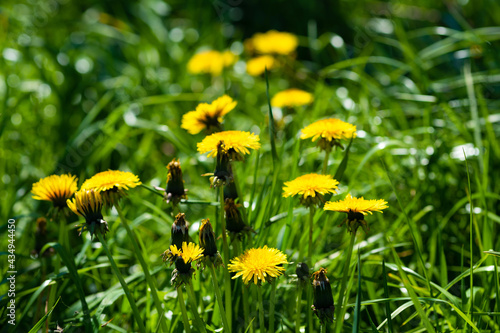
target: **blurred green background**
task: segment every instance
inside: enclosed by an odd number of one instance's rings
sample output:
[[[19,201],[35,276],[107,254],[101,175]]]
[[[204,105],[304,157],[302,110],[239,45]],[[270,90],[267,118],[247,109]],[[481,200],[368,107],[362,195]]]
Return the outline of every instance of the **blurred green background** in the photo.
[[[293,114],[274,109],[278,127],[277,142],[284,172],[279,175],[280,184],[296,175],[320,170],[323,156],[308,142],[297,143],[296,134],[301,127],[323,117],[337,117],[355,124],[360,132],[351,149],[349,166],[342,181],[342,189],[369,198],[387,198],[391,209],[382,216],[371,217],[371,244],[365,244],[366,252],[384,244],[384,236],[404,245],[403,262],[413,269],[418,267],[405,221],[382,164],[384,160],[416,231],[432,279],[445,284],[459,273],[462,246],[469,256],[469,206],[467,202],[467,177],[463,153],[470,161],[474,214],[478,235],[474,250],[479,259],[478,250],[499,249],[496,233],[499,218],[500,123],[500,2],[494,0],[458,1],[261,1],[239,0],[194,1],[22,1],[2,0],[0,7],[0,168],[2,232],[6,230],[7,218],[15,217],[18,221],[17,262],[23,273],[18,278],[18,288],[25,291],[38,286],[39,262],[31,252],[35,247],[35,222],[51,205],[31,199],[31,184],[51,174],[69,172],[79,177],[79,184],[97,172],[109,169],[132,171],[147,185],[164,186],[167,164],[174,156],[181,160],[190,199],[215,200],[215,195],[201,174],[213,171],[213,160],[197,154],[196,145],[204,135],[191,136],[179,126],[182,114],[195,108],[200,101],[209,101],[227,92],[239,105],[225,119],[225,129],[249,130],[261,135],[262,146],[256,178],[254,174],[257,153],[238,165],[237,171],[245,188],[255,190],[255,230],[268,229],[258,241],[293,251],[301,231],[293,231],[296,221],[271,218],[287,211],[289,202],[280,198],[280,185],[271,193],[272,164],[268,132],[268,115],[265,79],[246,75],[243,41],[256,33],[274,29],[297,34],[300,42],[292,72],[270,72],[270,95],[292,86],[315,93],[315,104]],[[129,214],[141,234],[154,241],[147,244],[151,262],[161,266],[160,253],[168,246],[170,218],[161,199],[140,188],[131,193]],[[221,77],[188,74],[185,66],[192,55],[204,48],[233,51],[241,59]],[[317,259],[338,252],[345,230],[326,227],[320,231]],[[214,214],[203,206],[186,208],[193,222]],[[115,240],[132,262],[124,233],[118,233]],[[331,160],[332,175],[343,155],[339,151]],[[337,277],[338,262],[329,259],[324,262]],[[37,315],[31,309],[23,325],[28,329]],[[337,215],[325,219],[333,226],[342,220]],[[287,227],[292,229],[287,245],[282,243]],[[259,204],[267,200],[274,202],[271,208]],[[480,304],[488,310],[492,298]],[[73,235],[75,244],[81,245],[82,240]],[[51,233],[56,236],[55,226],[48,225]],[[481,286],[486,288],[491,281],[486,278]],[[3,279],[0,295],[7,290]],[[168,279],[169,274],[163,272],[159,279]],[[27,296],[17,304],[26,306]]]

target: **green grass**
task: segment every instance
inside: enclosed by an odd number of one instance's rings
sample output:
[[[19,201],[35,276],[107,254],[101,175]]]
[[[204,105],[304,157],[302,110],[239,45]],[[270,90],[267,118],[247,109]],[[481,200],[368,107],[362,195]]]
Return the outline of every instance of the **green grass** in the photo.
[[[277,282],[274,328],[280,332],[295,331],[297,287],[295,268],[307,251],[309,212],[295,199],[281,197],[283,183],[303,174],[322,171],[324,155],[310,140],[299,140],[299,130],[313,121],[332,116],[357,125],[358,137],[330,154],[327,171],[340,181],[339,193],[329,200],[339,200],[349,193],[369,199],[384,198],[389,204],[387,211],[366,216],[370,230],[357,233],[345,291],[346,314],[341,332],[500,331],[499,286],[497,260],[500,244],[496,234],[500,220],[500,101],[500,5],[492,0],[439,3],[435,1],[361,1],[318,4],[302,1],[292,3],[231,2],[226,4],[147,1],[116,3],[48,1],[30,2],[4,1],[0,6],[0,167],[2,198],[0,205],[0,265],[3,274],[8,271],[8,218],[16,219],[16,284],[17,332],[54,330],[58,326],[77,333],[88,320],[80,299],[85,298],[92,324],[104,331],[138,331],[133,312],[100,242],[85,233],[80,237],[75,226],[83,221],[74,215],[68,216],[68,251],[57,243],[59,221],[48,221],[46,235],[36,233],[36,218],[46,216],[51,204],[31,199],[31,184],[48,175],[70,172],[82,181],[103,170],[118,169],[135,173],[146,186],[131,189],[120,204],[149,268],[165,312],[167,332],[182,332],[184,325],[176,289],[169,283],[173,267],[165,267],[160,255],[169,247],[172,210],[151,187],[166,185],[166,165],[174,157],[181,161],[189,201],[179,206],[191,223],[190,236],[197,242],[199,221],[209,217],[219,237],[217,193],[202,174],[213,172],[216,160],[197,154],[196,145],[205,135],[191,135],[179,126],[183,114],[226,93],[239,103],[224,119],[224,128],[259,133],[262,147],[234,165],[245,204],[245,217],[255,232],[242,242],[243,249],[266,245],[283,250],[291,262]],[[262,77],[251,77],[241,69],[249,54],[241,52],[239,63],[219,77],[189,74],[185,68],[190,57],[202,47],[240,51],[245,38],[272,29],[294,32],[300,39],[295,61]],[[158,313],[140,262],[115,209],[103,212],[109,225],[107,244],[135,300],[148,332],[161,332]],[[325,267],[337,302],[350,235],[340,225],[345,215],[315,209],[311,271]],[[194,303],[209,331],[223,327],[209,270],[197,270],[193,283],[195,302],[190,302],[186,288],[183,293],[190,322]],[[259,332],[258,292],[255,287],[245,288],[239,278],[231,283],[233,332]],[[269,98],[290,86],[314,93],[314,104],[296,109],[270,110]],[[5,274],[0,286],[0,332],[14,331],[7,321],[8,285]],[[266,326],[272,288],[267,283],[262,287]],[[303,289],[301,323],[306,326],[309,309]],[[223,273],[218,270],[219,286],[224,294]],[[320,331],[319,320],[313,316],[314,331]],[[339,20],[325,20],[334,11]],[[250,318],[245,324],[245,304]]]

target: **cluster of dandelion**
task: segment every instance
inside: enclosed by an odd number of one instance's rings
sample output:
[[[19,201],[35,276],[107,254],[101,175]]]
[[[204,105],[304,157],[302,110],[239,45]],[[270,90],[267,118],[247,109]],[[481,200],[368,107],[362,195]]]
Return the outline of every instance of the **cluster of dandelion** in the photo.
[[[274,332],[274,312],[276,280],[285,273],[288,262],[287,255],[278,249],[266,246],[243,248],[243,242],[253,230],[248,222],[242,203],[240,185],[237,180],[234,163],[243,161],[251,151],[261,149],[260,136],[249,132],[225,129],[224,120],[238,105],[229,95],[224,95],[208,103],[202,103],[183,115],[181,127],[194,136],[203,131],[206,135],[197,145],[197,151],[215,159],[214,171],[205,175],[210,176],[210,187],[217,191],[218,211],[215,227],[222,239],[222,256],[217,245],[218,238],[209,219],[202,219],[198,233],[199,244],[195,243],[189,234],[188,211],[182,211],[188,199],[180,161],[175,158],[167,165],[166,188],[155,187],[167,204],[172,206],[172,216],[176,216],[171,228],[171,243],[162,255],[164,263],[175,266],[170,281],[176,288],[184,326],[188,333],[191,329],[183,296],[184,288],[187,292],[192,316],[197,328],[206,333],[206,326],[199,314],[192,282],[196,269],[209,271],[224,330],[231,332],[233,304],[231,280],[241,278],[244,285],[253,283],[257,288],[260,331],[266,332],[262,286],[267,283],[272,285],[268,330]],[[356,126],[338,119],[329,118],[316,121],[301,130],[301,140],[310,139],[325,153],[322,173],[307,173],[283,184],[283,198],[298,197],[301,205],[309,209],[308,238],[308,251],[304,261],[297,264],[298,290],[296,316],[296,332],[301,328],[300,309],[302,288],[306,288],[308,309],[308,330],[313,332],[312,313],[316,314],[323,326],[334,320],[335,309],[332,292],[326,269],[321,268],[311,275],[310,270],[313,266],[313,235],[316,209],[346,213],[346,217],[342,223],[352,235],[340,288],[337,309],[344,308],[344,294],[355,236],[359,227],[368,232],[368,225],[364,218],[368,214],[388,208],[386,200],[367,200],[347,194],[343,200],[329,201],[332,195],[338,195],[340,182],[328,173],[329,155],[335,148],[344,149],[343,140],[353,140],[356,136]],[[33,198],[53,202],[52,217],[57,218],[71,211],[85,219],[79,230],[89,232],[92,238],[96,235],[101,243],[129,301],[141,332],[146,331],[136,303],[117,267],[106,243],[105,236],[109,229],[102,212],[106,208],[115,208],[142,267],[158,313],[165,311],[135,235],[127,223],[120,206],[120,201],[130,189],[141,185],[139,177],[129,172],[108,170],[97,174],[85,181],[78,190],[76,177],[71,175],[49,176],[32,185]],[[279,67],[293,59],[299,38],[291,34],[273,31],[257,34],[245,42],[247,52],[255,56],[247,62],[247,72],[252,75],[261,75],[265,70]],[[188,62],[188,69],[192,74],[207,73],[216,76],[237,61],[236,56],[228,51],[221,52],[211,50],[198,53]],[[291,87],[274,95],[270,103],[273,107],[293,109],[307,106],[314,102],[313,94]],[[223,288],[219,288],[217,269],[222,269]],[[243,305],[248,307],[248,293],[242,288]],[[302,245],[297,256],[299,261],[304,259]],[[337,326],[341,320],[337,311],[336,316]],[[252,322],[246,313],[245,324]],[[164,315],[159,323],[164,328]]]

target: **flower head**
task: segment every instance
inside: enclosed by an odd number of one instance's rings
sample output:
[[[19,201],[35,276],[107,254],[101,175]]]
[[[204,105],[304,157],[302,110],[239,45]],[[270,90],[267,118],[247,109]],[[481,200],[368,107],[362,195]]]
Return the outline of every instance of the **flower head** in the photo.
[[[218,148],[221,142],[223,143],[221,152],[232,160],[241,160],[243,159],[242,155],[250,153],[249,149],[254,149],[256,150],[260,148],[259,136],[252,133],[241,131],[223,131],[205,137],[202,141],[197,144],[198,150],[201,154],[208,153],[208,157],[216,157],[218,153]]]
[[[208,73],[213,76],[217,76],[221,74],[223,68],[230,66],[236,62],[237,58],[232,52],[228,51],[221,52],[212,50],[208,50],[196,54],[189,60],[188,65],[188,71],[193,74]]]
[[[286,255],[277,249],[265,246],[262,248],[253,248],[248,250],[243,254],[231,260],[231,262],[228,266],[229,272],[236,272],[234,279],[241,276],[245,284],[251,281],[253,281],[256,285],[265,281],[271,282],[272,279],[281,276],[285,270],[283,264],[288,264]]]
[[[321,148],[326,150],[330,149],[334,146],[342,147],[338,140],[343,139],[350,139],[356,137],[356,126],[342,121],[338,119],[324,119],[315,122],[305,127],[302,131],[301,139],[305,139],[312,138],[313,142],[319,139],[318,144]]]
[[[275,54],[288,55],[294,52],[298,45],[298,38],[294,35],[290,33],[272,30],[265,33],[257,33],[252,37],[251,42],[253,48],[257,52],[263,54]]]
[[[276,64],[277,63],[274,57],[273,57],[269,55],[262,55],[264,56],[259,56],[251,59],[247,62],[246,69],[247,69],[247,73],[253,76],[258,76],[264,73],[266,68],[267,68],[268,71],[272,69]]]
[[[329,280],[326,275],[327,270],[323,268],[319,268],[321,269],[314,273],[313,274],[314,279],[312,285],[313,285],[314,299],[313,305],[311,307],[318,317],[323,324],[326,321],[332,322],[334,315],[334,310],[335,310],[332,292]]]
[[[376,200],[365,200],[363,197],[359,198],[353,197],[349,193],[345,199],[334,202],[327,202],[324,207],[325,210],[348,213],[347,219],[343,223],[347,223],[348,230],[349,232],[356,231],[359,226],[362,226],[366,231],[368,228],[366,223],[364,220],[364,215],[371,214],[374,212],[382,212],[382,210],[388,208],[388,205],[386,201],[382,199]]]
[[[64,175],[52,175],[42,179],[35,183],[34,183],[32,188],[33,198],[37,200],[41,200],[52,201],[54,208],[61,210],[67,207],[66,201],[77,191],[77,177],[70,174],[66,174]]]
[[[167,203],[172,202],[175,206],[179,203],[181,199],[186,199],[187,197],[186,192],[188,191],[184,189],[184,181],[182,175],[182,171],[180,162],[174,158],[166,167],[168,169],[167,180],[167,186],[164,196]]]
[[[275,107],[281,107],[279,108],[287,107],[291,108],[296,107],[307,105],[312,103],[314,99],[312,94],[305,91],[298,89],[292,88],[277,93],[271,100],[271,105]]]
[[[194,273],[194,269],[192,268],[191,263],[201,258],[204,250],[197,245],[193,243],[182,242],[182,247],[179,248],[175,245],[171,245],[169,249],[162,254],[164,262],[169,261],[171,265],[174,262],[176,268],[172,273],[172,278],[171,282],[177,286],[181,285],[183,283],[187,283]]]
[[[68,199],[67,202],[68,207],[76,214],[85,218],[86,222],[80,230],[80,235],[83,231],[88,230],[92,237],[95,232],[100,232],[103,236],[109,230],[107,223],[103,218],[101,211],[103,207],[104,201],[99,191],[92,189],[88,190],[82,189],[75,193],[73,200]]]
[[[126,194],[126,190],[141,185],[141,183],[138,177],[130,172],[125,172],[117,170],[107,170],[109,171],[100,172],[84,182],[81,188],[83,190],[93,189],[101,193],[106,204],[110,206],[117,203],[120,198]]]
[[[187,130],[191,134],[196,134],[205,129],[209,132],[215,130],[220,130],[223,119],[223,116],[230,112],[237,104],[237,102],[227,95],[223,95],[209,104],[207,103],[202,103],[197,106],[195,111],[191,111],[183,115],[182,120],[181,127]]]
[[[306,206],[317,205],[324,201],[323,196],[329,193],[336,193],[339,182],[330,175],[324,175],[311,173],[299,177],[291,181],[284,183],[283,191],[283,197],[287,197],[299,195],[302,204]]]

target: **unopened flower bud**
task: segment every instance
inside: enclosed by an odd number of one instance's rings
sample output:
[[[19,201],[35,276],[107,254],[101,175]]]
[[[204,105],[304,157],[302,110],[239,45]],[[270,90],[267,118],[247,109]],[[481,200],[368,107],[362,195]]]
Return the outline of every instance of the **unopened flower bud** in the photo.
[[[323,324],[326,321],[332,322],[334,315],[334,310],[335,310],[332,292],[330,284],[328,279],[326,275],[327,271],[323,268],[319,268],[321,269],[314,273],[313,274],[314,279],[312,283],[314,299],[312,307],[313,310]]]
[[[297,277],[299,281],[307,281],[310,277],[309,268],[307,264],[302,262],[301,262],[297,264],[296,271]]]
[[[188,223],[185,219],[185,214],[183,213],[178,213],[171,229],[171,245],[175,245],[178,247],[176,248],[181,248],[183,242],[189,242]]]
[[[215,235],[211,224],[209,219],[203,219],[199,231],[199,242],[200,246],[204,249],[203,255],[212,257],[218,254],[216,243]]]
[[[237,234],[251,229],[244,223],[240,210],[237,208],[241,206],[240,204],[236,204],[233,199],[226,199],[224,209],[225,209],[226,223],[226,228],[229,232]]]
[[[177,205],[181,199],[187,199],[186,192],[188,191],[184,189],[184,181],[182,175],[182,171],[180,162],[174,158],[167,166],[168,171],[167,180],[167,187],[165,191],[165,199],[167,203],[173,202],[174,205]]]

